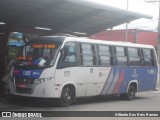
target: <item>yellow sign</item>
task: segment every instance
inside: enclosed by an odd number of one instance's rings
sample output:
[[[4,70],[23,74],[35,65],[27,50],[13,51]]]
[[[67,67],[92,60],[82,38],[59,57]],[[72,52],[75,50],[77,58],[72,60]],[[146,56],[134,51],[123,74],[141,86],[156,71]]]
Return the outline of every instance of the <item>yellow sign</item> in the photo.
[[[56,45],[54,44],[33,44],[32,47],[35,48],[47,48],[51,49],[52,48],[56,48]]]

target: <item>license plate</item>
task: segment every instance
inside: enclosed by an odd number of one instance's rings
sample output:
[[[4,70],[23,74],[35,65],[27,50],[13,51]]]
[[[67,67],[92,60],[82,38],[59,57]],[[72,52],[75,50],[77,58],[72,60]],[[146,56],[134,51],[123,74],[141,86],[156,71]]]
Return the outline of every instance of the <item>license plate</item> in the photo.
[[[18,87],[25,88],[28,86],[25,84],[19,84]]]

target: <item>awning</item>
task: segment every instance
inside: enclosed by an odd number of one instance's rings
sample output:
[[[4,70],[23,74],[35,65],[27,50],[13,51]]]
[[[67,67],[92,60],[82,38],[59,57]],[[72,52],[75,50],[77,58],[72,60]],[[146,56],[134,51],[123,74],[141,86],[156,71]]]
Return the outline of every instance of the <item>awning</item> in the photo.
[[[34,33],[44,35],[52,35],[56,33],[67,33],[80,35],[82,33],[86,33],[88,37],[89,36],[106,29],[111,28],[115,26],[141,18],[153,18],[150,16],[141,14],[127,11],[125,10],[119,9],[105,5],[94,3],[96,2],[91,2],[91,0],[1,0],[0,3],[0,22],[5,23],[4,25],[0,25],[0,34],[2,34],[7,31],[23,32]],[[42,29],[38,29],[41,28],[49,28],[46,30]]]

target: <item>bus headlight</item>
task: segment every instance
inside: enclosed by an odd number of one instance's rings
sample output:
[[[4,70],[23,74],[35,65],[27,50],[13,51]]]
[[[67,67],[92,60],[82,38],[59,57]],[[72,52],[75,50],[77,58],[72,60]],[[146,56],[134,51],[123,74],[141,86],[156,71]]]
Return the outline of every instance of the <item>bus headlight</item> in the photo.
[[[54,77],[51,77],[47,78],[43,78],[37,79],[37,85],[41,83],[43,83],[52,79]]]

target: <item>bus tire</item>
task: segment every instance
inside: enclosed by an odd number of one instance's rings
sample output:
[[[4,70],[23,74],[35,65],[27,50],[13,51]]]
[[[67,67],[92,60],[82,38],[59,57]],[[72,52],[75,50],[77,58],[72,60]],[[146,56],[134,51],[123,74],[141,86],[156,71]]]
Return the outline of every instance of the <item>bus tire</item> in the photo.
[[[122,99],[133,100],[135,98],[136,90],[135,86],[134,85],[130,85],[128,89],[128,92],[125,94],[120,94],[120,96]]]
[[[73,100],[73,95],[72,91],[70,87],[66,86],[67,87],[64,87],[62,91],[60,100],[59,101],[60,105],[64,107],[69,106],[72,104]]]

